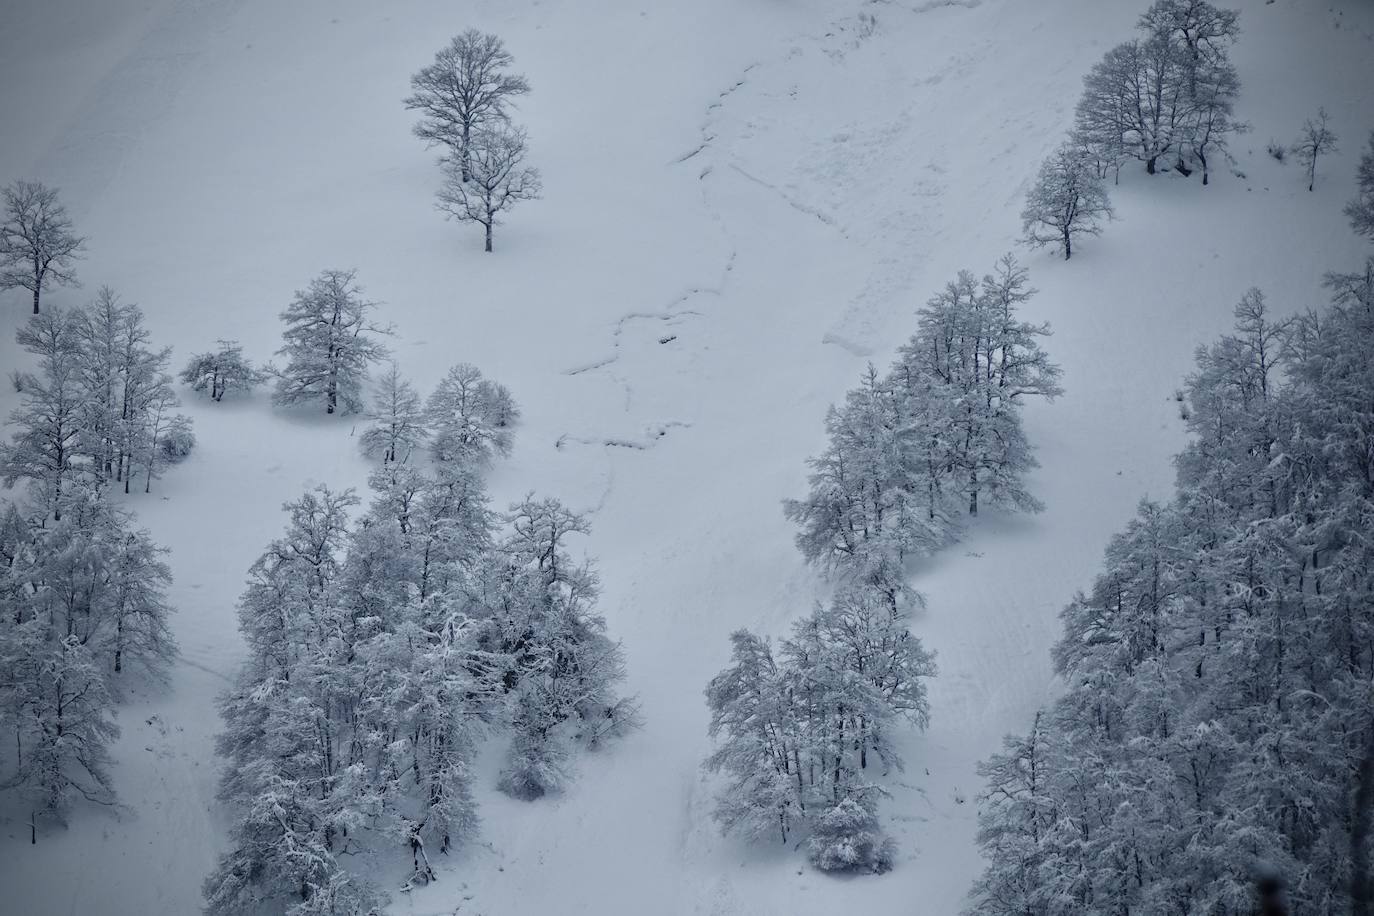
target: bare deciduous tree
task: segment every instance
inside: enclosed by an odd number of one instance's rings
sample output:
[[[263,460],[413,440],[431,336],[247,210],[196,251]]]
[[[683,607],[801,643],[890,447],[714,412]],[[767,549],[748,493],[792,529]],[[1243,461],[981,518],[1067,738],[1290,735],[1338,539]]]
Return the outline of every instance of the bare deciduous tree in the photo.
[[[0,226],[0,289],[24,288],[32,292],[33,314],[39,314],[41,291],[52,285],[77,285],[73,265],[84,245],[84,238],[74,235],[72,223],[64,207],[57,200],[57,189],[49,188],[38,182],[18,180],[2,190],[6,219]]]
[[[500,214],[513,208],[518,201],[539,198],[542,187],[538,170],[525,165],[527,150],[526,135],[523,129],[502,127],[497,129],[483,130],[472,137],[465,169],[460,161],[449,158],[444,163],[445,183],[438,193],[438,208],[454,219],[479,223],[485,228],[485,252],[493,251],[493,230]]]
[[[524,76],[504,72],[514,61],[498,36],[469,29],[453,39],[449,45],[437,53],[433,64],[422,69],[411,78],[413,94],[405,100],[406,108],[423,112],[424,118],[414,129],[415,134],[430,143],[448,146],[457,160],[464,180],[468,178],[471,137],[476,131],[491,122],[507,120],[507,108],[512,98],[530,91]]]
[[[1337,137],[1328,127],[1328,115],[1324,108],[1319,108],[1316,118],[1307,120],[1299,137],[1292,148],[1293,154],[1302,162],[1308,173],[1309,181],[1309,192],[1314,189],[1316,164],[1320,156],[1332,153],[1337,150]]]

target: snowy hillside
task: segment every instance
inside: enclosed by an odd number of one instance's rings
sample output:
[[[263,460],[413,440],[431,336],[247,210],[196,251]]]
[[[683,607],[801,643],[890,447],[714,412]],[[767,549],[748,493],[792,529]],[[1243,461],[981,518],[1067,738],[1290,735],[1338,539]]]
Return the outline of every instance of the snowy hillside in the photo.
[[[981,274],[1017,243],[1023,199],[1041,161],[1070,127],[1083,76],[1109,46],[1128,38],[1144,0],[657,0],[413,0],[382,4],[352,0],[11,0],[0,13],[0,182],[32,177],[59,188],[90,251],[78,267],[83,289],[56,289],[45,302],[78,305],[105,283],[144,308],[155,343],[173,346],[173,365],[227,337],[264,361],[280,346],[279,311],[322,269],[355,267],[406,373],[427,392],[455,362],[470,362],[511,388],[523,412],[512,455],[489,478],[497,508],[533,490],[591,514],[592,534],[573,548],[596,559],[610,633],[622,640],[645,725],[622,742],[578,760],[578,779],[563,796],[526,804],[496,792],[494,756],[478,779],[483,828],[477,845],[440,861],[438,882],[394,899],[390,912],[424,914],[958,914],[977,871],[975,766],[1055,694],[1049,655],[1063,605],[1092,579],[1106,541],[1145,495],[1167,496],[1184,431],[1173,396],[1197,346],[1230,326],[1232,305],[1253,285],[1283,314],[1320,303],[1322,273],[1356,264],[1369,251],[1341,215],[1374,114],[1374,7],[1363,0],[1233,0],[1243,32],[1231,55],[1243,83],[1236,114],[1252,125],[1209,185],[1127,167],[1112,194],[1118,218],[1068,260],[1017,249],[1039,291],[1024,317],[1053,324],[1046,348],[1063,369],[1064,397],[1026,410],[1042,468],[1029,477],[1043,514],[977,519],[962,542],[913,567],[912,584],[928,598],[912,629],[938,655],[930,730],[905,737],[908,763],[883,810],[900,851],[891,874],[836,880],[808,867],[800,852],[722,836],[712,820],[704,685],[726,663],[732,629],[779,635],[829,589],[798,553],[780,501],[806,491],[806,458],[824,447],[823,417],[871,361],[883,368],[916,325],[915,310],[963,267]],[[182,650],[166,690],[145,690],[120,707],[112,773],[124,810],[83,809],[30,846],[26,814],[0,801],[0,911],[24,915],[199,913],[202,883],[222,850],[229,816],[217,803],[216,700],[244,655],[234,610],[248,567],[284,524],[281,505],[317,483],[364,490],[371,465],[357,451],[361,419],[272,408],[267,393],[217,403],[180,390],[200,443],[189,460],[126,504],[170,552],[172,628]],[[469,25],[500,34],[533,88],[518,104],[545,199],[520,205],[485,255],[478,229],[445,221],[431,202],[441,176],[402,105],[413,72]],[[1270,140],[1286,145],[1321,105],[1343,141],[1309,193],[1299,166],[1266,155]],[[21,290],[0,298],[0,368],[29,364],[13,339],[30,311]],[[17,401],[6,383],[0,414]]]

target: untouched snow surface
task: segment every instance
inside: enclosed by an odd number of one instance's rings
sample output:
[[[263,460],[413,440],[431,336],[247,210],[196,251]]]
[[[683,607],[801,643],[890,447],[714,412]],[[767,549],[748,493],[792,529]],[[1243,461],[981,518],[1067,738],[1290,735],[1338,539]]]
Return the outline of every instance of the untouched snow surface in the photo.
[[[78,304],[106,283],[145,308],[156,342],[175,346],[174,363],[226,336],[262,360],[278,345],[278,311],[322,268],[351,266],[398,332],[393,348],[405,372],[427,391],[453,362],[470,361],[511,387],[525,412],[515,454],[491,478],[498,505],[533,489],[594,513],[586,551],[600,561],[606,618],[624,642],[647,726],[622,744],[582,761],[579,781],[561,799],[521,805],[482,785],[483,836],[422,892],[394,895],[397,914],[957,914],[975,873],[976,765],[1054,693],[1048,655],[1062,605],[1090,580],[1106,540],[1144,495],[1166,496],[1182,431],[1172,396],[1197,344],[1228,328],[1232,304],[1254,284],[1285,312],[1320,302],[1320,275],[1364,257],[1339,212],[1374,116],[1374,7],[1359,0],[1241,0],[1243,37],[1233,53],[1244,85],[1239,114],[1254,125],[1212,185],[1129,170],[1114,193],[1119,219],[1066,264],[1047,252],[1023,254],[1039,292],[1026,317],[1052,322],[1067,395],[1026,416],[1043,464],[1030,487],[1049,507],[1038,518],[982,518],[964,542],[912,571],[929,604],[914,628],[939,659],[930,732],[909,738],[909,763],[883,813],[902,850],[894,873],[842,881],[811,871],[798,852],[721,838],[711,821],[703,685],[726,662],[728,632],[743,625],[777,635],[826,590],[800,562],[778,502],[804,490],[806,457],[823,446],[822,416],[870,360],[884,365],[915,325],[914,310],[961,267],[981,273],[1014,244],[1025,187],[1069,123],[1082,75],[1110,45],[1128,38],[1146,0],[952,0],[860,3],[817,0],[307,0],[11,0],[0,13],[0,180],[32,176],[59,187],[89,245],[81,290],[56,290],[47,302]],[[279,505],[313,483],[362,487],[368,468],[357,452],[354,419],[272,410],[265,395],[215,405],[184,393],[200,444],[192,459],[129,504],[171,553],[180,659],[168,690],[135,696],[122,709],[114,775],[124,811],[82,811],[30,847],[22,814],[0,805],[0,911],[18,914],[191,914],[228,820],[214,802],[216,697],[241,657],[233,609],[247,567],[284,524]],[[484,256],[477,231],[444,222],[430,202],[439,174],[401,105],[409,77],[452,34],[470,25],[500,33],[535,87],[516,116],[529,127],[547,198],[518,208]],[[1320,104],[1329,109],[1343,152],[1321,162],[1317,190],[1263,153],[1269,139],[1287,143]],[[12,340],[27,301],[12,294],[0,310],[0,365],[22,362]]]

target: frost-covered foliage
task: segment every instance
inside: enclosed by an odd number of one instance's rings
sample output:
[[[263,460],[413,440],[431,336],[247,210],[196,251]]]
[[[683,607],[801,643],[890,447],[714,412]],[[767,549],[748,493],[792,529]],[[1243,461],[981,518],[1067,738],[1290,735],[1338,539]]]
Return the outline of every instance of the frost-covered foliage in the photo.
[[[1355,232],[1374,241],[1374,133],[1371,133],[1367,148],[1361,158],[1357,173],[1357,196],[1345,207],[1345,213],[1348,217]]]
[[[986,764],[980,842],[990,863],[974,891],[973,913],[1012,916],[1067,913],[1246,913],[1255,911],[1257,877],[1279,875],[1295,912],[1350,912],[1357,862],[1368,862],[1368,804],[1374,785],[1374,545],[1368,536],[1374,521],[1374,268],[1373,259],[1358,273],[1329,277],[1333,304],[1286,322],[1273,320],[1262,296],[1252,290],[1236,309],[1236,331],[1197,352],[1197,368],[1187,381],[1191,442],[1177,459],[1177,493],[1167,504],[1147,502],[1107,547],[1102,574],[1063,611],[1064,634],[1053,653],[1067,693]]]
[[[1304,167],[1309,181],[1309,192],[1314,190],[1317,163],[1321,157],[1336,153],[1338,138],[1328,127],[1329,117],[1324,108],[1320,108],[1315,118],[1307,119],[1299,136],[1291,148],[1291,152]]]
[[[1059,370],[1040,348],[1039,339],[1049,335],[1048,326],[1027,323],[1018,316],[1019,308],[1034,295],[1026,271],[1007,255],[980,282],[964,271],[921,310],[919,327],[885,377],[870,366],[860,385],[826,416],[830,446],[811,461],[811,491],[805,499],[787,501],[785,511],[801,528],[796,541],[807,559],[840,578],[895,592],[901,588],[900,565],[906,557],[930,554],[956,538],[959,517],[989,504],[1022,511],[1037,511],[1040,505],[1024,488],[1021,477],[1036,464],[1020,421],[1021,404],[1030,396],[1057,397]]]
[[[492,512],[473,464],[440,462],[430,475],[395,454],[372,474],[373,501],[356,522],[358,497],[318,487],[287,507],[288,529],[253,566],[240,606],[240,625],[250,657],[225,699],[220,752],[229,760],[220,794],[239,811],[229,850],[204,886],[209,912],[363,913],[377,901],[376,891],[343,865],[354,852],[402,848],[413,863],[406,888],[436,880],[431,857],[470,842],[479,827],[470,770],[478,743],[497,732],[509,732],[512,750],[499,785],[513,795],[531,799],[555,790],[568,779],[567,760],[577,745],[590,747],[635,725],[635,706],[613,692],[623,675],[623,658],[595,609],[595,576],[567,553],[567,538],[587,531],[586,521],[552,500],[525,499],[504,520]]]
[[[457,462],[479,467],[485,466],[497,457],[509,456],[513,441],[513,429],[519,418],[519,412],[509,391],[503,385],[485,378],[476,367],[460,363],[449,371],[425,403],[425,421],[431,433],[430,445],[432,457],[438,462]]]
[[[11,502],[0,508],[0,725],[7,737],[7,747],[0,754],[0,788],[23,792],[32,806],[34,841],[41,816],[60,821],[73,798],[112,805],[115,793],[107,769],[107,747],[119,733],[113,721],[113,706],[130,671],[159,678],[176,652],[168,630],[165,591],[172,578],[149,534],[133,528],[128,514],[110,505],[92,481],[74,482],[60,497],[61,509],[55,521],[39,500],[27,512]]]
[[[426,419],[419,396],[411,384],[400,375],[398,366],[393,362],[387,372],[379,380],[371,408],[366,415],[373,424],[360,436],[360,447],[365,455],[382,458],[383,463],[407,462],[413,452],[425,442],[429,435]]]
[[[1227,53],[1239,34],[1238,13],[1214,7],[1203,0],[1157,0],[1138,22],[1143,36],[1113,47],[1085,78],[1083,95],[1078,103],[1072,144],[1094,158],[1103,177],[1133,157],[1145,164],[1147,172],[1155,175],[1160,159],[1172,160],[1177,171],[1188,176],[1196,166],[1203,171],[1203,185],[1209,182],[1211,155],[1224,153],[1229,136],[1245,128],[1233,118],[1234,103],[1239,93],[1239,81]]]
[[[208,393],[211,399],[218,402],[231,390],[248,392],[266,379],[266,373],[256,369],[248,359],[243,356],[242,348],[237,341],[221,340],[217,341],[215,350],[193,355],[180,374],[180,379],[198,392]]]
[[[1099,219],[1112,216],[1112,209],[1101,178],[1084,151],[1065,143],[1043,163],[1036,182],[1028,194],[1026,206],[1022,213],[1024,236],[1027,243],[1036,247],[1051,244],[1060,246],[1066,260],[1071,259],[1073,238],[1080,235],[1098,235],[1101,231]]]
[[[896,844],[882,831],[877,818],[875,807],[870,801],[871,792],[857,799],[848,795],[820,816],[807,843],[808,857],[814,866],[824,871],[882,873],[891,869]]]
[[[389,334],[389,329],[374,325],[369,317],[376,304],[363,299],[353,271],[327,270],[312,281],[308,289],[297,292],[292,302],[280,316],[287,328],[283,332],[284,346],[277,352],[289,360],[285,369],[278,373],[274,401],[281,406],[323,401],[326,413],[355,412],[363,408],[361,390],[371,364],[386,357],[388,349],[376,339],[376,335]]]
[[[902,760],[888,737],[901,721],[924,728],[930,717],[923,680],[934,674],[933,658],[908,631],[906,613],[873,588],[847,591],[797,622],[776,653],[768,640],[743,629],[733,634],[731,664],[712,679],[706,691],[716,749],[705,765],[729,778],[718,799],[714,814],[723,829],[755,838],[771,837],[786,843],[794,830],[811,830],[811,858],[821,869],[884,871],[891,863],[891,847],[876,823],[876,799],[884,792],[871,778],[870,763],[880,763],[884,769],[902,769]]]
[[[170,351],[149,349],[150,336],[138,305],[123,303],[112,290],[103,287],[92,304],[75,310],[51,309],[35,316],[15,335],[19,345],[38,359],[36,371],[20,374],[20,405],[9,417],[15,430],[11,444],[0,450],[0,472],[7,487],[21,480],[31,481],[35,500],[53,514],[61,513],[64,493],[78,479],[100,486],[116,482],[128,493],[135,478],[140,476],[146,493],[163,465],[183,459],[195,444],[189,419],[173,411],[180,405],[166,371]]]
[[[22,288],[31,291],[33,315],[40,314],[41,292],[54,285],[77,285],[73,264],[84,248],[84,238],[74,235],[72,222],[65,208],[58,200],[58,190],[33,181],[19,180],[0,190],[4,208],[3,220],[0,224],[0,290]]]

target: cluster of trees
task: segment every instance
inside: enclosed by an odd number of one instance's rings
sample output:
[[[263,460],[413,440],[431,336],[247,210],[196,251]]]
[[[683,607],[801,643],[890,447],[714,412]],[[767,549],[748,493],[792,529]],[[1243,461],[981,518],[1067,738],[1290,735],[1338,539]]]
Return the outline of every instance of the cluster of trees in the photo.
[[[710,733],[720,744],[706,766],[729,777],[713,812],[723,828],[755,838],[774,837],[786,844],[795,831],[806,830],[809,859],[821,870],[882,872],[891,867],[894,848],[877,821],[877,802],[885,793],[868,769],[901,769],[902,759],[888,738],[895,723],[903,720],[924,729],[930,716],[923,679],[935,674],[933,660],[907,628],[906,614],[870,588],[845,590],[828,606],[820,606],[793,626],[793,634],[774,651],[769,641],[744,629],[733,633],[731,664],[712,679],[705,694],[711,711]]]
[[[1026,241],[1032,245],[1058,244],[1068,260],[1074,236],[1100,233],[1100,221],[1112,215],[1104,180],[1110,173],[1119,178],[1120,168],[1130,159],[1140,160],[1150,175],[1160,170],[1161,161],[1172,162],[1174,170],[1186,176],[1199,169],[1205,186],[1217,157],[1226,155],[1229,138],[1246,127],[1234,118],[1234,105],[1241,85],[1227,53],[1239,34],[1238,12],[1216,8],[1205,0],[1157,0],[1137,23],[1143,36],[1113,47],[1087,75],[1070,136],[1045,162],[1022,215]]]
[[[515,99],[531,90],[525,77],[508,71],[514,60],[499,37],[469,28],[436,54],[435,61],[412,76],[412,94],[404,101],[407,108],[421,112],[422,118],[413,131],[430,145],[442,147],[441,164],[445,180],[438,194],[438,208],[453,219],[480,224],[484,228],[486,252],[493,251],[493,229],[503,215],[521,201],[539,198],[542,187],[538,170],[527,165],[528,147],[526,131],[510,122],[510,110]]]
[[[513,443],[513,428],[520,418],[519,410],[506,386],[485,377],[477,368],[467,364],[455,365],[423,404],[413,386],[401,376],[395,363],[380,380],[368,416],[372,424],[360,437],[360,445],[365,454],[382,459],[384,463],[406,463],[416,450],[428,442],[431,456],[436,463],[457,463],[478,468],[489,465],[496,457],[508,457]]]
[[[1020,511],[1038,511],[1040,505],[1025,488],[1023,478],[1037,464],[1021,423],[1021,408],[1030,397],[1056,398],[1060,372],[1041,348],[1040,340],[1051,333],[1047,325],[1024,322],[1018,311],[1034,294],[1026,271],[1008,254],[980,281],[964,270],[919,311],[919,327],[884,377],[870,366],[860,385],[826,415],[829,447],[811,461],[810,494],[785,504],[785,513],[801,527],[796,542],[807,560],[847,584],[862,584],[887,593],[894,604],[902,587],[902,564],[907,558],[931,554],[957,538],[961,518],[989,505]]]
[[[172,578],[159,547],[107,498],[111,487],[121,486],[126,494],[139,477],[145,493],[164,466],[182,460],[195,444],[188,419],[172,411],[179,404],[166,371],[170,351],[152,348],[142,310],[103,287],[90,305],[74,309],[49,308],[33,316],[16,334],[18,345],[37,358],[36,369],[11,375],[21,401],[8,420],[14,429],[10,443],[0,446],[0,477],[8,489],[25,483],[23,496],[0,505],[0,727],[8,737],[0,757],[0,788],[21,791],[31,803],[30,838],[35,842],[42,819],[61,821],[74,798],[112,806],[116,800],[107,769],[108,745],[118,735],[112,712],[127,676],[160,678],[176,651],[167,627],[165,591]]]
[[[1021,425],[1020,405],[1031,396],[1056,397],[1059,372],[1038,345],[1050,329],[1022,321],[1017,311],[1033,294],[1026,271],[1007,255],[980,281],[965,270],[921,310],[919,327],[885,377],[870,366],[861,383],[825,418],[831,444],[813,460],[808,497],[786,502],[785,511],[801,528],[796,541],[806,558],[839,583],[837,597],[797,623],[776,654],[768,641],[744,629],[733,634],[732,662],[707,688],[712,734],[719,746],[706,765],[729,776],[714,813],[724,829],[787,840],[795,831],[804,830],[810,859],[820,869],[880,872],[890,867],[893,849],[877,821],[877,804],[885,792],[869,774],[873,760],[886,772],[903,764],[888,736],[898,720],[924,728],[929,716],[923,680],[936,672],[932,657],[908,630],[908,609],[921,599],[905,585],[904,560],[932,553],[956,538],[961,518],[989,505],[1034,512],[1040,505],[1025,489],[1022,477],[1035,463]]]
[[[20,791],[31,806],[30,837],[36,843],[39,823],[46,819],[61,822],[73,799],[107,805],[115,804],[114,788],[107,771],[108,746],[119,734],[112,715],[127,676],[161,678],[176,649],[168,630],[165,591],[172,577],[148,533],[134,528],[128,513],[109,504],[95,480],[82,478],[61,494],[55,508],[38,498],[22,506],[11,502],[0,511],[0,729],[7,735],[0,789]]]
[[[490,434],[497,406],[508,423],[516,416],[508,392],[463,365],[449,375],[422,412],[417,396],[393,368],[377,392],[375,421],[363,444],[382,459],[370,481],[374,498],[355,522],[357,497],[320,488],[287,505],[288,529],[254,564],[240,606],[240,625],[250,657],[224,701],[220,751],[228,760],[221,796],[239,811],[228,851],[204,887],[210,913],[365,914],[376,905],[381,892],[340,863],[360,851],[407,850],[414,867],[405,887],[435,880],[430,856],[470,841],[478,829],[470,766],[479,741],[499,731],[511,736],[498,787],[516,798],[533,799],[558,791],[570,778],[571,755],[577,747],[595,747],[637,725],[636,704],[615,694],[624,672],[624,658],[597,611],[598,581],[590,565],[573,560],[568,543],[589,530],[585,519],[551,499],[525,498],[502,516],[490,509],[479,472],[485,460],[509,447],[508,433]],[[436,460],[427,472],[407,460],[424,439],[432,439]]]
[[[72,221],[58,198],[58,191],[35,181],[17,180],[0,191],[4,209],[3,220],[0,224],[0,290],[22,288],[31,292],[33,314],[40,314],[41,292],[54,285],[77,286],[74,265],[84,247],[85,239],[74,234]]]
[[[188,419],[172,412],[178,403],[166,373],[169,351],[151,349],[141,310],[103,287],[89,306],[68,310],[51,308],[33,316],[16,335],[19,345],[37,358],[36,371],[13,374],[21,402],[10,418],[13,440],[0,448],[0,471],[7,488],[25,482],[25,497],[0,507],[0,727],[9,737],[0,760],[0,789],[21,790],[32,804],[31,839],[36,842],[40,819],[60,820],[75,797],[110,806],[116,798],[106,768],[109,744],[118,734],[112,711],[127,671],[160,677],[176,650],[168,631],[165,589],[172,579],[158,547],[106,498],[110,487],[121,485],[126,493],[137,476],[146,492],[162,467],[187,455],[194,442]]]
[[[179,403],[167,371],[170,349],[152,349],[142,310],[135,304],[123,302],[111,289],[103,286],[92,303],[79,309],[50,309],[34,317],[15,335],[19,345],[38,359],[37,372],[17,372],[12,376],[21,404],[9,417],[15,429],[11,443],[0,448],[0,477],[9,488],[21,481],[30,481],[40,515],[61,519],[64,492],[77,480],[87,480],[98,488],[113,483],[129,492],[135,479],[141,477],[145,493],[165,466],[180,461],[190,453],[195,441],[189,418],[174,412]]]
[[[1374,361],[1374,261],[1355,274],[1329,276],[1330,306],[1276,321],[1258,290],[1247,293],[1235,310],[1236,331],[1199,350],[1187,387],[1191,442],[1177,459],[1177,493],[1168,503],[1143,502],[1136,517],[1107,547],[1102,574],[1063,611],[1064,633],[1053,654],[1067,693],[982,768],[988,784],[980,814],[980,842],[990,864],[974,889],[973,913],[1013,915],[1149,912],[1231,914],[1255,912],[1257,877],[1285,886],[1293,912],[1368,912],[1371,904],[1369,829],[1374,788],[1374,549],[1368,536],[1374,513]]]
[[[82,478],[61,494],[56,508],[39,498],[22,506],[8,502],[0,512],[0,728],[6,736],[6,751],[0,755],[0,789],[20,791],[31,805],[30,838],[36,843],[41,820],[61,821],[75,798],[105,805],[115,804],[114,788],[107,771],[108,745],[119,734],[112,713],[127,676],[161,678],[176,649],[168,630],[165,591],[172,577],[148,533],[134,528],[128,513],[109,504],[95,480]]]

